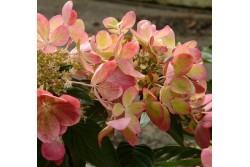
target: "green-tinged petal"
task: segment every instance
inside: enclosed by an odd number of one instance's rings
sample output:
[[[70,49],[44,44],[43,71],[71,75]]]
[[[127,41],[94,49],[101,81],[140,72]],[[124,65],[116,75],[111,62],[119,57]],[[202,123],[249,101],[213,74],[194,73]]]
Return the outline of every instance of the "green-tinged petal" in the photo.
[[[133,131],[128,128],[125,129],[121,131],[121,132],[124,137],[128,143],[132,146],[133,146],[137,145],[138,141],[137,135],[132,132]]]
[[[154,124],[161,129],[163,124],[164,118],[164,110],[160,102],[150,102],[146,104],[146,111],[149,117],[153,124]]]
[[[146,105],[142,102],[133,102],[127,109],[127,111],[135,115],[139,115],[140,114],[146,109]]]
[[[161,129],[160,127],[161,130],[166,132],[167,131],[169,130],[171,122],[170,115],[170,114],[167,108],[165,107],[163,107],[164,115],[164,119]]]
[[[148,102],[156,102],[157,100],[157,99],[153,93],[149,90],[145,88],[143,88],[143,99]]]
[[[186,75],[192,79],[195,80],[202,80],[206,78],[206,70],[203,64],[194,64],[190,70]]]
[[[118,22],[115,18],[111,17],[107,17],[109,18],[105,18],[103,21],[104,26],[107,28],[118,28]]]
[[[112,40],[108,32],[104,30],[102,30],[98,32],[96,36],[96,40],[97,48],[100,50],[108,48],[112,43]]]
[[[172,101],[171,99],[171,104],[175,113],[180,114],[189,114],[191,112],[191,108],[189,104],[183,100],[179,99],[173,99]]]
[[[180,76],[184,75],[192,68],[194,61],[194,57],[189,54],[182,53],[184,54],[179,54],[175,56],[174,57],[171,63],[172,63],[173,67],[174,67],[174,71],[175,75]]]
[[[114,129],[112,127],[108,126],[107,126],[99,132],[98,137],[98,143],[100,148],[101,148],[102,140],[105,136],[107,136],[112,133]]]
[[[192,83],[188,78],[184,77],[174,77],[171,82],[170,85],[171,90],[176,93],[181,94],[189,94],[192,90]]]
[[[130,107],[128,106],[131,105],[134,99],[135,99],[138,92],[139,91],[135,88],[137,87],[131,87],[127,89],[124,93],[122,99],[123,104],[125,107],[126,108]]]
[[[114,117],[118,117],[123,114],[125,110],[124,106],[120,103],[115,103],[114,107],[113,105],[112,113]]]

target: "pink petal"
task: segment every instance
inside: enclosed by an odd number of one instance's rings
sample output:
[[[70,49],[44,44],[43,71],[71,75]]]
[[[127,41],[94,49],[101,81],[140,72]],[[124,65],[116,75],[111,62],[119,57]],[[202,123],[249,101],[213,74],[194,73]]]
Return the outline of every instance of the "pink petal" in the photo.
[[[82,53],[79,57],[79,61],[83,68],[89,72],[94,73],[94,71],[92,67],[88,64],[83,54]]]
[[[103,21],[104,26],[107,28],[118,28],[118,22],[115,18],[111,17],[107,17],[109,18],[105,18]]]
[[[108,125],[114,128],[115,129],[119,130],[123,130],[127,127],[131,120],[131,118],[126,118],[128,117],[124,118],[123,118],[115,120],[110,121],[106,123]]]
[[[125,107],[126,108],[131,104],[132,104],[133,101],[136,97],[138,93],[138,89],[137,91],[136,87],[131,87],[127,89],[124,93],[122,99],[123,104]]]
[[[205,112],[206,112],[210,111],[212,108],[212,101],[210,102],[201,109]]]
[[[54,103],[51,110],[52,112],[56,117],[61,125],[66,126],[70,126],[74,125],[80,121],[80,104],[79,100],[75,98],[68,95],[63,95],[59,98],[65,99],[66,101],[67,102]]]
[[[56,117],[52,114],[47,113],[43,112],[45,113],[41,113],[37,119],[37,137],[43,142],[52,142],[59,136],[60,132],[60,125]]]
[[[116,63],[117,62],[119,67],[124,74],[132,76],[138,78],[143,78],[144,76],[144,75],[134,69],[133,65],[128,62],[127,60],[123,59],[116,59]]]
[[[210,144],[210,139],[211,135],[210,134],[210,130],[209,128],[205,128],[201,126],[200,127],[199,123],[195,131],[195,140],[198,145],[202,148],[207,148]]]
[[[206,114],[202,119],[200,123],[201,126],[205,128],[212,128],[212,112],[210,112]]]
[[[94,87],[94,93],[100,103],[108,110],[112,110],[112,107],[104,102],[103,99],[102,99],[97,91],[96,87]]]
[[[136,16],[134,12],[132,11],[130,11],[126,13],[123,17],[121,21],[121,26],[120,24],[121,29],[129,28],[133,27],[133,24],[134,26],[136,20]]]
[[[42,150],[42,155],[45,159],[55,161],[55,160],[59,160],[63,158],[65,154],[65,148],[63,144],[59,141],[54,141],[56,142],[48,143],[42,143],[42,147],[41,152]]]
[[[139,134],[141,131],[140,123],[137,117],[133,114],[129,112],[125,112],[125,114],[126,118],[130,118],[130,123],[129,121],[128,128],[135,134]]]
[[[88,41],[88,34],[82,29],[76,26],[71,26],[69,29],[71,39],[76,43],[78,43],[79,39],[80,40],[80,44],[87,43]]]
[[[108,32],[104,30],[102,30],[98,32],[96,36],[96,39],[97,49],[100,50],[108,48],[112,43],[112,40]]]
[[[86,53],[83,53],[84,58],[90,63],[95,65],[101,63],[102,60],[101,59],[98,55],[88,52],[84,52]]]
[[[58,27],[50,34],[50,39],[49,43],[50,43],[56,46],[61,46],[66,44],[69,38],[69,32],[67,27],[63,25],[62,25]]]
[[[201,85],[199,83],[192,81],[194,82],[192,82],[195,88],[195,92],[198,94],[205,93],[206,89]]]
[[[192,68],[194,60],[192,56],[189,54],[182,53],[184,54],[179,54],[175,56],[174,57],[171,63],[173,65],[174,69],[174,73],[179,76],[184,75]]]
[[[43,52],[49,54],[49,53],[53,53],[57,51],[57,47],[51,44],[47,44],[42,50]]]
[[[62,13],[63,19],[65,24],[68,24],[69,21],[71,16],[73,6],[73,2],[71,1],[67,1],[63,7],[62,9]]]
[[[187,54],[191,55],[190,49],[186,46],[184,45],[179,45],[181,46],[177,46],[173,52],[173,55],[176,56],[180,54]]]
[[[139,28],[138,32],[141,36],[146,42],[150,42],[149,41],[153,34],[152,35],[153,31],[152,33],[151,23],[148,21],[149,22],[144,22]]]
[[[54,163],[58,166],[60,166],[64,161],[64,157],[58,160],[55,160]]]
[[[40,97],[42,95],[49,95],[53,96],[53,94],[45,90],[41,89],[37,89],[37,96]]]
[[[102,82],[108,78],[110,74],[114,71],[117,65],[116,62],[112,61],[109,61],[104,63],[100,65],[99,65],[94,74],[91,81],[91,85],[96,85],[101,82]]]
[[[133,131],[128,128],[125,129],[121,131],[122,134],[125,138],[128,143],[132,146],[134,146],[138,144],[138,138],[136,134],[132,132]]]
[[[60,131],[59,135],[62,136],[67,130],[67,126],[60,125]]]
[[[122,48],[121,52],[119,56],[120,58],[129,59],[133,58],[138,52],[139,50],[139,44],[137,42],[133,41],[129,42],[127,42]]]
[[[104,82],[100,83],[97,87],[97,89],[101,96],[109,101],[112,101],[118,98],[122,95],[123,91],[121,87],[116,83],[107,82]]]
[[[190,53],[194,58],[194,59],[196,62],[200,60],[201,56],[201,51],[199,49],[195,48],[190,48],[189,51],[190,49]]]
[[[212,167],[212,149],[210,148],[206,148],[202,150],[201,155],[201,160],[203,167]]]
[[[106,136],[107,136],[113,132],[113,128],[109,126],[107,126],[99,132],[98,137],[98,142],[100,149],[101,147],[102,139]]]
[[[69,26],[75,24],[75,23],[77,19],[77,13],[74,9],[73,11],[72,9],[70,17],[68,24]]]
[[[202,80],[206,78],[206,70],[203,64],[193,64],[192,68],[190,70],[186,75],[192,79],[195,80]]]
[[[50,29],[49,26],[49,22],[45,16],[39,13],[37,13],[37,32],[40,36],[45,42],[48,41]]]
[[[121,68],[117,67],[116,68],[112,73],[107,79],[106,81],[109,82],[114,82],[118,84],[122,87],[123,91],[124,91],[128,88],[136,85],[136,83],[135,78],[129,75],[125,75],[120,69]],[[125,81],[127,82],[124,82]]]
[[[189,41],[183,44],[184,45],[190,48],[195,48],[197,46],[197,42],[194,40],[190,40],[192,41]]]
[[[63,25],[64,21],[63,23],[63,19],[61,15],[55,15],[57,16],[53,16],[49,21],[50,28],[50,32],[52,32],[58,27],[62,25]]]

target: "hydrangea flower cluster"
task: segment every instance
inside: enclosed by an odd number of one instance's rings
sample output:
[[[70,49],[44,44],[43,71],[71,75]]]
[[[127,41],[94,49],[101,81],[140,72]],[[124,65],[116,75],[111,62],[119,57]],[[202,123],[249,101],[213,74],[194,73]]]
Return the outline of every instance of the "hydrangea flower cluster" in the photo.
[[[73,9],[73,2],[68,0],[62,9],[62,15],[57,15],[48,20],[43,14],[37,13],[37,49],[39,53],[42,52],[44,56],[50,56],[54,53],[58,53],[63,52],[67,58],[78,62],[82,67],[70,71],[71,75],[83,80],[89,80],[89,83],[72,81],[70,78],[64,80],[64,85],[73,84],[79,84],[90,88],[90,93],[93,100],[98,100],[105,108],[109,116],[106,122],[106,127],[98,134],[98,141],[101,148],[103,137],[110,135],[116,130],[120,132],[131,146],[135,146],[138,142],[138,136],[141,131],[140,118],[143,112],[147,114],[153,124],[161,130],[165,132],[169,130],[171,122],[171,116],[177,114],[183,118],[183,129],[189,133],[193,134],[198,145],[205,150],[201,154],[203,166],[210,166],[211,154],[211,149],[210,145],[211,135],[210,129],[212,126],[212,94],[205,94],[207,89],[206,76],[206,71],[201,56],[201,52],[197,47],[197,42],[193,40],[182,44],[180,43],[176,44],[174,31],[168,25],[158,31],[156,26],[147,20],[142,20],[137,23],[137,29],[132,29],[136,22],[136,14],[132,11],[126,13],[120,21],[113,17],[108,17],[102,21],[107,30],[102,30],[90,38],[86,32],[83,20],[77,18],[77,13]],[[42,149],[42,154],[46,159],[55,161],[59,165],[65,153],[65,149],[60,138],[66,131],[68,126],[74,125],[78,123],[81,117],[79,100],[68,95],[55,96],[55,92],[48,92],[38,88],[37,98],[38,98],[38,112],[37,116],[38,124],[38,138],[43,142]],[[76,47],[71,50],[67,49],[71,46]]]

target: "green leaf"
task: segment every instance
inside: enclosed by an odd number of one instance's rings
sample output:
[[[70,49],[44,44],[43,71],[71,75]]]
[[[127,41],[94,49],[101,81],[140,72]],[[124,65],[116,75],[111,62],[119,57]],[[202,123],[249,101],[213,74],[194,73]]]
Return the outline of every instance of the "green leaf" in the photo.
[[[92,164],[96,166],[97,167],[120,167],[120,165],[114,148],[111,142],[108,137],[103,138],[102,145],[101,149],[98,144],[98,134],[101,129],[96,123],[88,119],[86,121],[82,120],[76,125],[74,126],[68,127],[67,132],[63,135],[63,139],[64,143],[66,146],[70,151],[72,156],[78,158],[79,158]]]
[[[176,142],[177,143],[181,146],[184,146],[184,140],[183,131],[181,123],[179,119],[180,119],[178,115],[171,115],[171,123],[170,128],[167,132]]]
[[[209,48],[204,48],[206,47],[202,48],[202,53],[201,51],[202,55],[202,58],[204,63],[212,63],[212,46],[207,47]]]
[[[64,66],[60,66],[59,71],[61,72],[65,71],[69,71],[73,66],[74,65],[62,65]]]
[[[90,96],[89,95],[89,89],[87,88],[76,86],[72,86],[74,87],[71,87],[66,90],[67,92],[67,94],[79,99],[81,103],[81,104],[88,105],[93,105],[94,103]]]
[[[206,91],[207,94],[212,93],[212,80],[209,80],[207,83],[207,93]]]
[[[171,146],[163,146],[165,147],[158,148],[153,150],[156,162],[160,162],[164,161],[169,162],[180,160],[189,159],[199,158],[201,153],[201,150],[195,148],[189,147]]]
[[[156,163],[156,165],[154,166],[158,167],[156,166],[162,167],[166,167],[175,166],[173,167],[180,166],[187,166],[191,167],[196,165],[201,164],[201,160],[200,158],[196,158],[194,159],[180,160],[174,161],[164,162],[160,162]]]
[[[154,164],[154,156],[153,152],[151,148],[144,144],[140,145],[136,145],[135,147],[130,146],[127,142],[122,142],[118,145],[117,150],[117,154],[122,167],[152,167]]]
[[[104,124],[108,117],[108,115],[105,109],[101,103],[97,101],[94,101],[94,105],[90,106],[89,107],[85,109],[85,111],[84,115],[89,119],[95,122],[102,127],[103,127]]]

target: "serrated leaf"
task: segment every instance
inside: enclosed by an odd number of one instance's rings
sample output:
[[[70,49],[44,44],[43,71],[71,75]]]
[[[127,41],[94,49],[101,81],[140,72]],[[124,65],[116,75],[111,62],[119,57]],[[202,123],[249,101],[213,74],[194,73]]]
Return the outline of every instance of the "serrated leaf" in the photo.
[[[158,166],[161,167],[167,167],[174,166],[172,167],[181,166],[183,167],[184,166],[189,166],[187,167],[194,166],[200,164],[201,164],[201,160],[200,158],[196,158],[194,159],[180,160],[174,161],[164,162],[160,162],[156,163],[156,167]]]
[[[89,119],[95,122],[99,125],[102,126],[105,122],[108,116],[108,115],[105,109],[101,103],[97,101],[94,101],[94,105],[90,106],[89,107],[85,109],[85,111],[84,115]]]
[[[190,159],[199,158],[200,156],[201,150],[195,148],[189,147],[171,146],[165,146],[163,147],[154,149],[153,151],[154,153],[156,163],[157,162],[169,162],[174,161],[172,162],[179,160]]]
[[[152,167],[154,164],[154,156],[153,152],[151,148],[144,144],[140,145],[135,145],[137,146],[133,147],[126,142],[122,142],[118,145],[117,150],[117,152],[118,158],[120,162],[122,167]]]
[[[94,103],[90,96],[89,97],[89,92],[88,88],[78,87],[72,86],[74,87],[69,88],[65,91],[67,91],[67,94],[79,99],[81,103],[81,104],[88,105],[93,105]]]
[[[69,127],[68,128],[67,132],[63,135],[63,139],[64,143],[71,153],[74,156],[90,163],[96,166],[97,167],[120,167],[120,165],[114,148],[111,142],[107,137],[103,138],[102,143],[102,147],[100,148],[98,144],[98,133],[100,132],[101,128],[94,122],[88,119],[86,121],[82,120],[77,125]]]
[[[184,139],[182,126],[180,121],[179,120],[179,116],[177,115],[171,115],[171,123],[170,128],[167,132],[176,142],[177,143],[181,146],[184,146]]]

